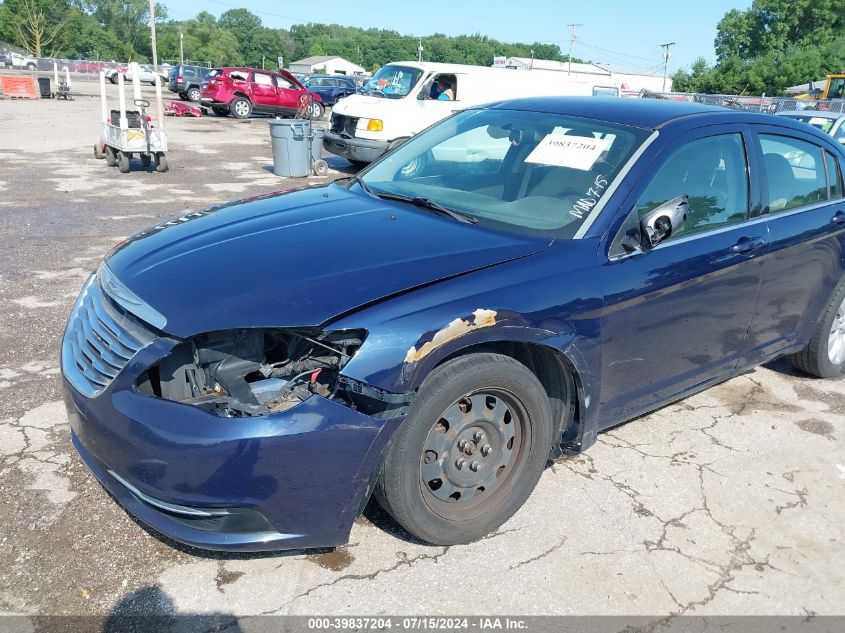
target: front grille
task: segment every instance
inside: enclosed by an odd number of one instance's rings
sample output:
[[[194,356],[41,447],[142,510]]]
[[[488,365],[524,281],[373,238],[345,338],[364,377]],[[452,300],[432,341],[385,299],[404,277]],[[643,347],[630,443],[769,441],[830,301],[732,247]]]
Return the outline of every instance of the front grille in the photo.
[[[66,377],[80,393],[90,398],[97,396],[107,387],[137,352],[155,339],[156,335],[151,328],[108,298],[94,279],[86,284],[69,319],[62,346],[62,367]]]
[[[348,137],[354,137],[359,118],[357,117],[351,117],[335,113],[333,113],[331,120],[331,131],[336,134],[344,135]]]

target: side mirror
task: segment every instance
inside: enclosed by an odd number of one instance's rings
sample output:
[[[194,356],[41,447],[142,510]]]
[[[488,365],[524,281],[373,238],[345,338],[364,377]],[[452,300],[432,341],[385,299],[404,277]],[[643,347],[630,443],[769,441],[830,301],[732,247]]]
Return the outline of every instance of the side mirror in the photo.
[[[687,195],[682,195],[666,202],[654,209],[641,219],[640,223],[642,246],[644,250],[654,247],[680,229],[687,219],[689,204]]]

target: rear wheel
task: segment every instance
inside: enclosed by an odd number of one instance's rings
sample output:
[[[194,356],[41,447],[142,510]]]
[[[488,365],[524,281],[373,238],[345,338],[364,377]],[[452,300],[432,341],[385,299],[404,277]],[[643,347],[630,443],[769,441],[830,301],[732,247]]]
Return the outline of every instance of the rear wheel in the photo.
[[[230,104],[229,109],[236,118],[244,119],[249,117],[252,111],[252,105],[248,99],[242,97],[238,97]]]
[[[323,117],[325,110],[324,106],[322,104],[315,101],[311,101],[313,102],[308,106],[308,115],[310,119],[315,120],[320,119]]]
[[[110,80],[112,84],[118,84],[118,74],[116,73],[110,77]]]
[[[100,159],[104,158],[105,155],[103,150],[103,146],[99,143],[95,143],[93,147],[94,153],[94,155],[96,159]]]
[[[187,95],[188,99],[192,102],[199,102],[201,96],[199,88],[193,87],[187,91]]]
[[[155,155],[156,171],[160,172],[164,172],[168,171],[168,164],[166,156],[164,152],[159,152]]]
[[[394,436],[375,490],[378,502],[409,532],[430,543],[446,545],[473,541],[496,529],[519,509],[534,488],[549,457],[552,438],[550,406],[546,392],[534,374],[515,359],[497,354],[482,353],[463,356],[448,362],[431,373],[417,394],[410,414]]]
[[[116,153],[114,149],[109,146],[105,146],[105,156],[106,162],[109,167],[114,167],[117,163]]]
[[[805,349],[788,357],[791,363],[800,370],[809,374],[824,378],[831,378],[841,375],[845,367],[845,282],[841,282],[834,291],[814,329],[810,341]]]

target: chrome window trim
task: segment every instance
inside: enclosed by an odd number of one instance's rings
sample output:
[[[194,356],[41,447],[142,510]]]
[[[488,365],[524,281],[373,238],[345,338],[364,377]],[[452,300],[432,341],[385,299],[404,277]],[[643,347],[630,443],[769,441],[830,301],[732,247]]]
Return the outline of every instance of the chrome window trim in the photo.
[[[661,249],[672,247],[674,245],[683,244],[695,239],[711,236],[731,230],[739,229],[750,226],[754,226],[771,218],[778,218],[787,217],[801,213],[818,209],[833,204],[839,201],[845,200],[845,198],[840,198],[836,200],[829,200],[775,214],[765,213],[753,218],[748,219],[744,221],[718,227],[710,230],[692,234],[687,236],[661,243],[652,249],[645,251],[641,250],[614,257],[607,257],[608,261],[618,261],[629,257],[643,254]]]
[[[655,130],[650,136],[646,138],[640,146],[632,155],[617,175],[605,193],[581,225],[575,234],[572,239],[582,239],[595,221],[608,202],[613,196],[621,183],[648,148],[659,136],[659,131]]]

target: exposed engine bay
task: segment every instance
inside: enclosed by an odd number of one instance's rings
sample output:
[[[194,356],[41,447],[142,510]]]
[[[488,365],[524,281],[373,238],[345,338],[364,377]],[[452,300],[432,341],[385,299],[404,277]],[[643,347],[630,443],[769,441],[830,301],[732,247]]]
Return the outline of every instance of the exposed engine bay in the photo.
[[[393,413],[407,403],[407,397],[390,394],[339,375],[339,371],[351,358],[362,344],[366,333],[358,330],[326,332],[315,329],[242,329],[199,335],[177,345],[168,356],[146,371],[138,385],[139,391],[145,394],[196,406],[222,417],[234,418],[266,415],[288,410],[315,394],[348,405],[372,415]]]

